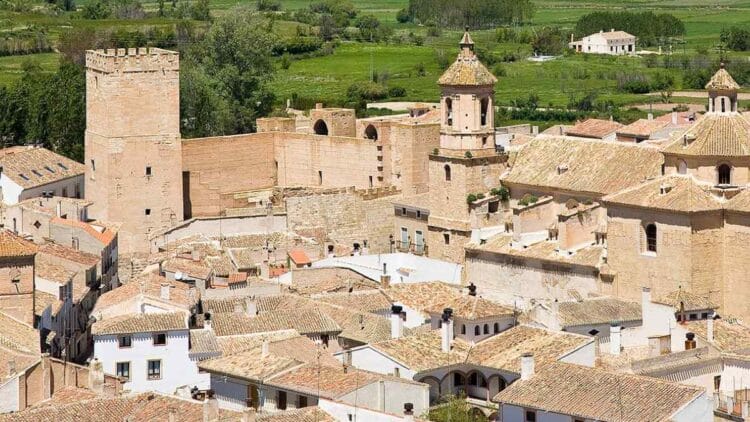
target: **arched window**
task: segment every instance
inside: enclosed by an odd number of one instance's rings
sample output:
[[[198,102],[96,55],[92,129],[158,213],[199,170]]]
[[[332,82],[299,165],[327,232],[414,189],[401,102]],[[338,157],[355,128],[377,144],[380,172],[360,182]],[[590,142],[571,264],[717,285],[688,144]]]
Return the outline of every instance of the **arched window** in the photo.
[[[489,326],[488,324],[484,324],[483,330],[483,334],[489,334]]]
[[[646,241],[646,250],[649,252],[657,252],[657,228],[655,224],[652,223],[647,225],[645,229]]]
[[[497,323],[494,323],[494,333],[496,334],[500,332],[499,323],[495,322]]]
[[[477,336],[479,336],[481,334],[479,325],[476,325],[474,330],[474,334]]]
[[[378,134],[376,128],[372,125],[368,125],[365,131],[365,137],[368,139],[374,140],[378,140]]]
[[[315,122],[314,127],[313,127],[315,134],[320,135],[328,135],[328,129],[326,123],[321,119]]]
[[[488,118],[489,100],[488,98],[482,98],[480,102],[481,114],[481,126],[486,126],[488,122]]]
[[[687,165],[685,161],[684,160],[680,160],[678,164],[678,174],[687,174]]]
[[[731,184],[731,167],[727,164],[722,164],[717,168],[718,176],[718,184],[722,184],[727,185]]]
[[[447,163],[444,167],[445,175],[445,180],[447,181],[451,181],[451,169],[449,165]]]
[[[445,113],[446,123],[448,126],[452,126],[453,122],[452,115],[452,99],[450,98],[446,98],[445,101],[445,109],[446,107]]]
[[[467,325],[463,324],[461,326],[461,334],[466,334],[466,326]]]
[[[438,328],[442,328],[442,319],[439,319],[438,322]]]
[[[469,385],[478,386],[479,384],[478,375],[475,371],[474,373],[470,374],[469,379]]]
[[[722,113],[726,112],[725,99],[723,96],[720,100],[721,106],[721,111]]]

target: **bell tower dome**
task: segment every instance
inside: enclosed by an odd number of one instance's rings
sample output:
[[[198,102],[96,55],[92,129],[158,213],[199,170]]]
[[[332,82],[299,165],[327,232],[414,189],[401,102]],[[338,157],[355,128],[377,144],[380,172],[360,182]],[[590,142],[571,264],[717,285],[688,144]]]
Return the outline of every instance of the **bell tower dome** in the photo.
[[[494,148],[494,86],[497,81],[495,77],[479,60],[474,51],[474,43],[467,28],[459,44],[460,50],[457,59],[445,72],[438,81],[441,91],[441,103],[442,115],[441,120],[440,143],[441,148],[451,150],[475,150],[489,148]]]
[[[738,112],[737,105],[737,93],[740,87],[725,68],[724,63],[721,63],[720,68],[712,77],[705,87],[708,92],[709,100],[708,113],[726,114]]]

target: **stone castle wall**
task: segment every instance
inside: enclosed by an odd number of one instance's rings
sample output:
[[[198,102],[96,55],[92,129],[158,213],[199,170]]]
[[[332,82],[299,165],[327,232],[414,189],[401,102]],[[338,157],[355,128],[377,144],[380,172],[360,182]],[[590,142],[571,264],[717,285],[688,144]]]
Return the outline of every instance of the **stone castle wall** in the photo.
[[[356,137],[356,118],[354,109],[330,108],[317,108],[310,110],[310,131],[314,133],[316,121],[322,120],[325,124],[328,131],[327,135],[331,136]]]

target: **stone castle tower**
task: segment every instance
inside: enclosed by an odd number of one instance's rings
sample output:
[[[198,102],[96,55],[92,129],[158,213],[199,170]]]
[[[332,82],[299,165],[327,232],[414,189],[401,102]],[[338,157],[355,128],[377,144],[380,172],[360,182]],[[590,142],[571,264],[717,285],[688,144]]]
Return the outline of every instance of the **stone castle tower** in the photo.
[[[437,81],[441,88],[441,109],[440,148],[430,156],[429,173],[431,199],[428,226],[428,243],[430,256],[463,263],[465,245],[471,240],[472,230],[483,227],[502,224],[502,219],[496,198],[490,198],[489,191],[499,186],[499,176],[505,169],[506,156],[495,152],[494,105],[494,86],[497,80],[492,74],[478,59],[474,51],[474,43],[467,29],[459,43],[460,49],[457,59]],[[469,205],[466,197],[472,194],[485,194],[485,198]]]
[[[121,252],[148,251],[148,238],[150,233],[183,220],[181,142],[179,128],[179,53],[153,48],[134,49],[91,50],[86,52],[86,102],[87,108],[85,142],[86,198],[93,202],[88,214],[95,219],[121,223],[119,242]]]

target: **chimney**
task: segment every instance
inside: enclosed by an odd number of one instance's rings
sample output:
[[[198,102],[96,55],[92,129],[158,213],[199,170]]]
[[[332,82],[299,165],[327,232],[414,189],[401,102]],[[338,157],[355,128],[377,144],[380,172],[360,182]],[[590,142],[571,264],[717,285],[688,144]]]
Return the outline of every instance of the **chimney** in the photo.
[[[572,32],[570,35],[570,41],[571,43],[574,42],[574,35]]]
[[[647,119],[650,121],[654,119],[654,117],[653,113],[648,113],[647,115]]]
[[[534,358],[532,353],[524,353],[521,357],[521,380],[527,380],[533,377],[535,369],[534,368],[535,364],[534,363]]]
[[[169,301],[170,299],[170,284],[166,283],[162,283],[161,285],[160,292],[160,297],[162,300]]]
[[[678,121],[678,117],[677,112],[674,112],[674,110],[671,114],[671,123],[674,125],[676,125]]]
[[[402,313],[403,307],[398,305],[392,305],[391,310],[391,339],[397,339],[403,336],[403,320],[401,315]]]
[[[648,287],[643,287],[642,290],[641,300],[642,322],[645,324],[647,317],[647,310],[651,302],[651,289]]]
[[[610,32],[615,32],[615,29],[613,28],[612,27]]]
[[[105,376],[102,363],[97,359],[95,358],[89,366],[89,388],[93,391],[99,393],[103,393],[105,381]]]
[[[177,422],[177,417],[176,413],[177,413],[175,408],[171,407],[170,407],[168,411],[168,421],[171,422]]]
[[[241,421],[244,422],[256,422],[256,410],[253,408],[248,408],[243,411]]]
[[[603,29],[600,29],[600,33],[603,33]]]
[[[390,281],[391,277],[389,275],[385,275],[385,274],[380,277],[381,288],[386,289],[388,289],[390,286]]]
[[[610,327],[610,352],[612,355],[619,356],[621,351],[621,326],[617,323],[612,323]]]
[[[206,394],[206,398],[203,404],[203,422],[215,422],[219,420],[219,411],[218,400],[214,396],[214,390],[209,389]]]
[[[445,308],[441,317],[442,321],[441,334],[441,350],[445,353],[449,353],[451,349],[451,342],[453,338],[452,309],[450,308]]]
[[[8,361],[8,371],[11,376],[15,374],[16,372],[16,363],[14,359],[12,359]]]
[[[470,283],[469,287],[468,285],[468,292],[469,296],[477,297],[476,296],[476,287],[473,283]]]
[[[211,313],[207,312],[204,315],[204,329],[209,330],[213,329],[212,328],[211,323]]]
[[[315,105],[315,109],[322,109],[323,107],[323,103],[316,103]]]
[[[194,245],[191,250],[191,257],[192,261],[200,261],[200,252]]]
[[[254,298],[249,296],[245,298],[245,304],[246,312],[250,317],[255,316],[258,314],[256,302],[252,299]]]
[[[712,312],[708,317],[706,322],[707,324],[706,336],[709,343],[713,343],[714,339],[714,320],[715,314]]]
[[[687,332],[686,335],[685,346],[685,350],[691,350],[696,348],[695,334],[691,332]]]
[[[404,403],[404,416],[403,420],[406,421],[412,421],[414,420],[413,403],[406,402],[408,403]]]
[[[261,350],[261,357],[263,357],[264,358],[269,356],[269,342],[268,340],[264,340],[262,343]]]

